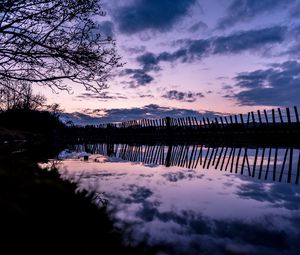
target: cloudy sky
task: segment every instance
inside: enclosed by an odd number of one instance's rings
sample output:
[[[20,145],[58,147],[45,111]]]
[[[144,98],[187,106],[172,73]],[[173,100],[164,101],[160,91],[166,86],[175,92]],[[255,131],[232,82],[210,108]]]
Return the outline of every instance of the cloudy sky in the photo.
[[[73,95],[62,92],[54,94],[44,88],[39,89],[48,96],[49,103],[58,102],[66,112],[74,112],[113,121],[139,118],[148,116],[153,117],[165,116],[167,114],[193,115],[202,112],[242,113],[253,110],[284,106],[300,105],[300,47],[300,0],[125,0],[102,0],[107,15],[99,21],[103,33],[116,39],[118,51],[122,57],[123,67],[118,69],[109,82],[109,88],[100,94],[92,94],[75,85]]]

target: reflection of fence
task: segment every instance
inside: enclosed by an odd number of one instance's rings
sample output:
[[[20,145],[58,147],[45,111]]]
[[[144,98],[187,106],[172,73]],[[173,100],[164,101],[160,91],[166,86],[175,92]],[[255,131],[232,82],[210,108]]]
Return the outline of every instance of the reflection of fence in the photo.
[[[256,149],[244,147],[206,147],[202,145],[139,145],[117,144],[92,144],[88,145],[74,145],[71,149],[78,151],[85,151],[94,154],[99,154],[118,157],[127,161],[137,162],[141,162],[145,164],[153,164],[169,166],[177,166],[192,169],[200,166],[204,169],[218,169],[222,171],[226,171],[248,175],[260,179],[279,181],[285,180],[289,183],[292,182],[298,184],[300,175],[300,150],[292,147],[284,148],[263,148],[256,147]]]
[[[121,143],[156,141],[167,141],[168,143],[172,140],[181,141],[190,141],[195,142],[195,138],[202,141],[208,139],[223,139],[241,141],[266,141],[267,144],[274,139],[296,143],[300,144],[300,125],[297,107],[292,108],[263,111],[251,112],[245,115],[219,116],[212,119],[204,117],[200,120],[195,117],[177,118],[149,119],[137,120],[119,123],[115,123],[82,127],[69,127],[63,136],[69,141],[88,142],[107,141]]]

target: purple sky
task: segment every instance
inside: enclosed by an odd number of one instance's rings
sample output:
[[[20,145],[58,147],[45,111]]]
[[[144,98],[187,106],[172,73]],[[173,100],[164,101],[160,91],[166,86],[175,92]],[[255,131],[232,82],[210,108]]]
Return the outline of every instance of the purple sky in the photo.
[[[122,120],[164,116],[169,113],[183,115],[208,112],[238,113],[256,109],[299,105],[300,89],[300,64],[298,60],[300,53],[300,0],[125,0],[104,0],[103,5],[107,13],[106,17],[99,19],[100,27],[105,35],[114,37],[125,67],[117,69],[109,82],[109,88],[100,95],[89,93],[75,84],[72,96],[64,92],[53,94],[45,88],[36,89],[47,95],[49,103],[58,102],[68,113],[76,113],[78,118],[88,115],[108,121],[118,121],[122,115]]]

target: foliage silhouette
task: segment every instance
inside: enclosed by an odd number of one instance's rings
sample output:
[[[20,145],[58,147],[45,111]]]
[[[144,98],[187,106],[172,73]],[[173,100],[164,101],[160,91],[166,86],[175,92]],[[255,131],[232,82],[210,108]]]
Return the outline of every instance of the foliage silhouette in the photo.
[[[71,90],[71,87],[63,83],[63,80],[67,79],[82,85],[88,90],[98,92],[105,87],[108,76],[111,70],[118,65],[119,59],[115,49],[115,43],[112,39],[101,34],[100,27],[96,20],[100,16],[105,16],[98,0],[69,0],[65,1],[55,0],[5,0],[0,2],[0,86],[9,88],[20,82],[36,83],[40,85],[47,85],[53,89],[66,90]]]

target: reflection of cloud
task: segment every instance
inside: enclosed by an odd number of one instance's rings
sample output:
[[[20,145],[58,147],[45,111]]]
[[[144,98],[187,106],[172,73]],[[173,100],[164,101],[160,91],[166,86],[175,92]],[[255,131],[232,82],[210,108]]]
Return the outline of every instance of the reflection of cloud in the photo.
[[[132,192],[133,198],[125,199],[125,202],[130,202],[135,203],[139,200],[142,207],[137,207],[136,215],[138,224],[136,227],[132,226],[130,231],[135,234],[135,238],[155,249],[160,252],[174,255],[185,254],[219,254],[265,254],[269,255],[280,254],[297,254],[300,248],[296,237],[300,236],[299,228],[295,225],[292,236],[289,229],[283,229],[278,228],[278,223],[284,219],[277,216],[264,216],[253,221],[246,221],[235,219],[231,219],[227,220],[223,219],[215,220],[194,211],[161,211],[159,208],[160,203],[155,203],[147,200],[152,194],[151,190],[134,187],[130,188],[136,191]],[[157,237],[151,237],[148,233],[138,233],[141,229],[145,230],[150,223],[155,224],[157,232],[153,233]],[[291,216],[289,220],[292,226],[300,220]],[[172,238],[168,238],[171,234]]]
[[[130,197],[129,197],[124,201],[131,203],[143,203],[145,200],[151,196],[152,196],[153,192],[149,189],[142,186],[134,185],[129,185],[129,191],[131,192]]]
[[[285,208],[291,210],[300,210],[300,192],[297,186],[289,185],[290,184],[285,185],[280,183],[272,183],[268,185],[261,183],[250,182],[252,183],[240,184],[242,185],[238,186],[239,190],[237,193],[241,198],[251,199],[263,202],[267,202],[271,203],[274,207]]]
[[[257,246],[263,246],[276,249],[274,250],[284,250],[289,248],[289,244],[288,237],[287,233],[276,228],[276,224],[275,226],[268,226],[262,222],[253,222],[247,223],[247,222],[232,220],[234,221],[218,221],[220,220],[214,222],[215,226],[214,233],[220,237],[234,239],[238,239],[246,243],[251,244]],[[264,218],[260,220],[265,220]]]
[[[150,249],[158,252],[175,255],[188,254],[250,254],[257,255],[261,254],[274,255],[279,255],[284,254],[291,255],[298,254],[300,247],[298,239],[300,236],[300,218],[297,213],[286,216],[282,216],[266,214],[251,221],[247,220],[242,220],[234,218],[226,219],[221,218],[215,219],[205,216],[200,212],[189,210],[164,210],[161,201],[153,200],[155,193],[150,188],[136,185],[129,185],[122,191],[129,194],[116,200],[118,207],[124,203],[130,208],[135,208],[134,214],[135,218],[130,220],[137,225],[124,225],[126,233],[131,235],[134,239],[135,243],[142,243],[144,248],[150,246]],[[249,192],[242,194],[248,198],[261,201],[271,201],[273,204],[276,200],[287,209],[290,210],[300,209],[299,196],[294,187],[288,185],[276,184],[275,187],[268,185],[263,186],[262,183],[243,183],[240,185],[251,185],[251,189],[253,193]],[[174,173],[170,172],[162,175],[171,182],[189,178],[195,178],[195,172],[190,173],[178,171]],[[254,190],[258,190],[258,195],[254,194]],[[285,205],[282,201],[288,201]],[[244,187],[241,192],[247,189]]]
[[[159,193],[154,189],[149,186],[143,186],[139,183],[130,185],[126,184],[126,179],[122,179],[120,190],[106,193],[111,211],[117,218],[116,223],[124,232],[124,236],[132,243],[141,245],[145,251],[155,251],[155,254],[167,254],[178,255],[187,254],[191,255],[206,254],[249,254],[258,255],[262,254],[271,255],[292,255],[299,254],[300,248],[300,226],[299,207],[299,193],[296,186],[270,183],[266,184],[250,182],[244,183],[237,182],[238,192],[239,197],[260,201],[269,202],[275,205],[278,204],[288,212],[281,216],[275,214],[277,210],[273,208],[273,215],[267,210],[267,214],[262,214],[252,221],[232,209],[232,218],[221,217],[216,219],[204,214],[206,205],[201,205],[192,210],[184,208],[180,210],[175,206],[166,207],[161,195],[168,189],[162,188]],[[164,178],[176,181],[197,177],[197,171],[179,171],[162,174]],[[109,171],[99,173],[103,178],[112,176]],[[212,197],[212,204],[219,202]],[[150,183],[149,179],[140,183]],[[138,173],[138,177],[147,175]],[[207,196],[206,192],[198,195]],[[178,199],[180,204],[180,193]],[[254,206],[253,210],[258,209]],[[171,195],[177,196],[177,193]]]
[[[169,172],[161,175],[169,181],[171,182],[175,182],[186,179],[191,180],[195,178],[201,179],[205,175],[197,175],[195,171],[188,171],[190,172],[185,171],[183,172],[180,171],[176,172]]]
[[[123,158],[117,157],[113,157],[109,156],[111,157],[107,157],[102,161],[105,163],[109,162],[112,163],[126,162],[126,160],[121,159]]]

